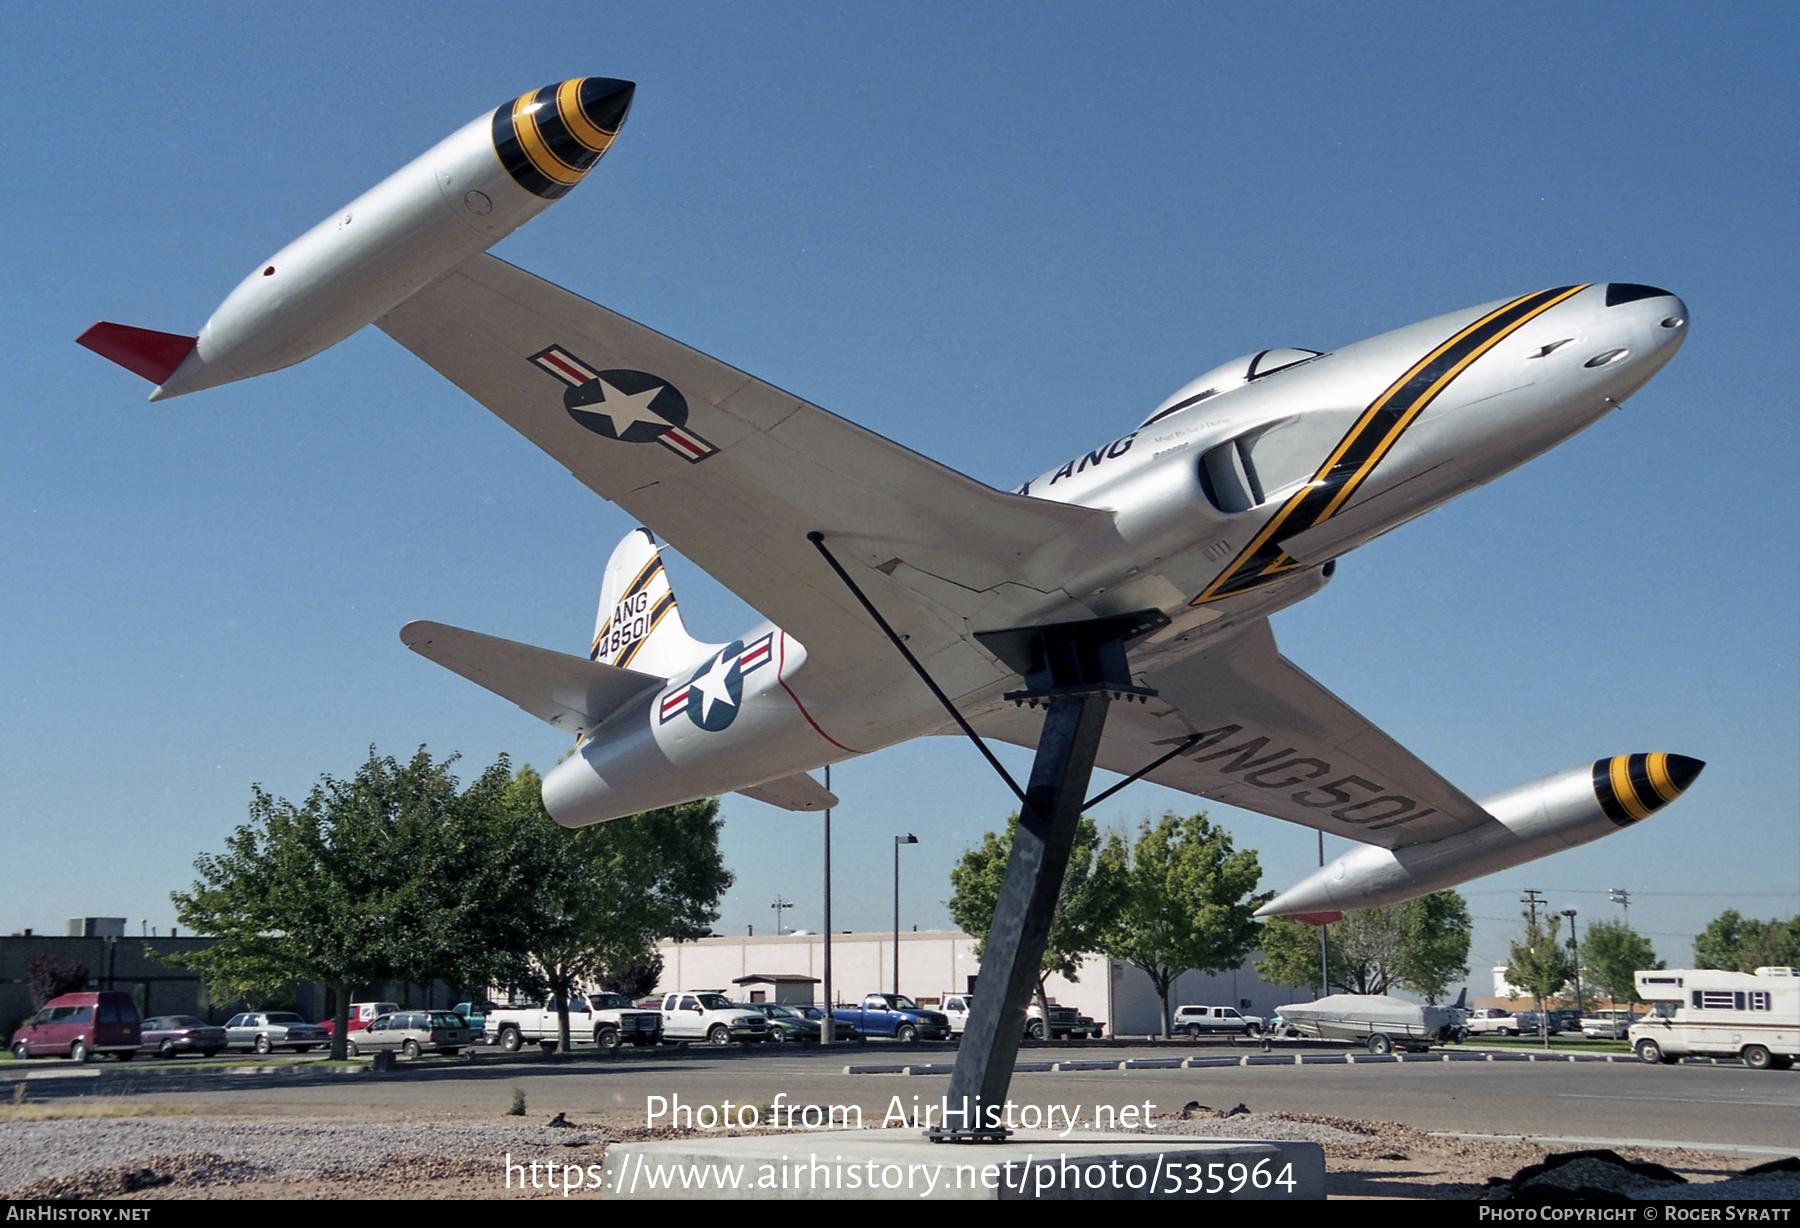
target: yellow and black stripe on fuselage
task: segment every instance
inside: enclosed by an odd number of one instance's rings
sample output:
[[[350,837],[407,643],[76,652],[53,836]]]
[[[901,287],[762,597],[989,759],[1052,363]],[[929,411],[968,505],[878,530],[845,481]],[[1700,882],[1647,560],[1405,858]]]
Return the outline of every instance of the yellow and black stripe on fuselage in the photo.
[[[1278,509],[1240,554],[1190,604],[1199,605],[1233,596],[1276,580],[1305,566],[1284,553],[1278,541],[1325,522],[1342,509],[1423,411],[1470,365],[1528,322],[1588,287],[1578,285],[1544,290],[1516,298],[1461,329],[1421,358],[1367,407],[1311,479]]]

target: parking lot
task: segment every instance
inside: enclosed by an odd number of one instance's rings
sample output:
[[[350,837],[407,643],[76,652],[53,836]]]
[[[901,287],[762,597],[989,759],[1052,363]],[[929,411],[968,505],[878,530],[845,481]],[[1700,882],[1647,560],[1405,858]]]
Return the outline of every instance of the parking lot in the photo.
[[[1013,1080],[1014,1101],[1042,1105],[1153,1104],[1164,1114],[1190,1103],[1396,1121],[1426,1131],[1667,1141],[1758,1148],[1800,1148],[1800,1072],[1751,1071],[1736,1065],[1688,1064],[1658,1068],[1634,1062],[1423,1061],[1297,1065],[1285,1064],[1148,1069],[1024,1070]],[[392,1076],[298,1061],[207,1068],[198,1063],[34,1063],[0,1067],[8,1080],[28,1073],[32,1100],[100,1095],[149,1097],[203,1111],[317,1113],[369,1110],[486,1115],[503,1112],[517,1086],[532,1106],[571,1114],[642,1115],[652,1096],[680,1096],[690,1103],[772,1103],[779,1094],[788,1102],[857,1105],[875,1123],[894,1100],[933,1102],[947,1089],[948,1075],[845,1074],[845,1068],[953,1062],[953,1049],[864,1046],[633,1052],[610,1058],[591,1051],[556,1057],[483,1053],[473,1062],[445,1059],[402,1062]],[[1051,1046],[1021,1052],[1021,1063],[1231,1058],[1259,1051],[1222,1045],[1096,1048]]]

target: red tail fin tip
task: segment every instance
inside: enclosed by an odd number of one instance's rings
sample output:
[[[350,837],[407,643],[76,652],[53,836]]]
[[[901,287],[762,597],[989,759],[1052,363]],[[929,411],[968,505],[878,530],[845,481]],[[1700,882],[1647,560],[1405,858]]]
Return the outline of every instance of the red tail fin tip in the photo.
[[[77,343],[159,386],[168,379],[197,344],[197,337],[171,334],[103,321],[95,324],[77,338]]]

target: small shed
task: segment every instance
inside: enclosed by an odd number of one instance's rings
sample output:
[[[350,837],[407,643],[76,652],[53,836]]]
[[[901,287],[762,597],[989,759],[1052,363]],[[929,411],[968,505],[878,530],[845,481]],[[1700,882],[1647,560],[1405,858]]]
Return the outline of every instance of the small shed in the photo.
[[[772,1002],[777,1004],[804,1006],[813,1004],[815,1000],[815,988],[820,982],[819,978],[795,974],[762,974],[758,973],[735,978],[733,983],[745,989],[748,1002]]]

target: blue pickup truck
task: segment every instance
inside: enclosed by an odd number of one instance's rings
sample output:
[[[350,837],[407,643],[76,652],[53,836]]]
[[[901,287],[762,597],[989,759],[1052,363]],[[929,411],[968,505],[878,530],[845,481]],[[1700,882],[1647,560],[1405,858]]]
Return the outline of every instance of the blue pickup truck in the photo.
[[[948,1017],[939,1012],[921,1008],[905,995],[876,993],[866,995],[859,1007],[833,1007],[832,1016],[837,1024],[853,1028],[860,1039],[874,1036],[892,1038],[904,1044],[923,1040],[942,1040],[950,1038],[951,1030]]]

